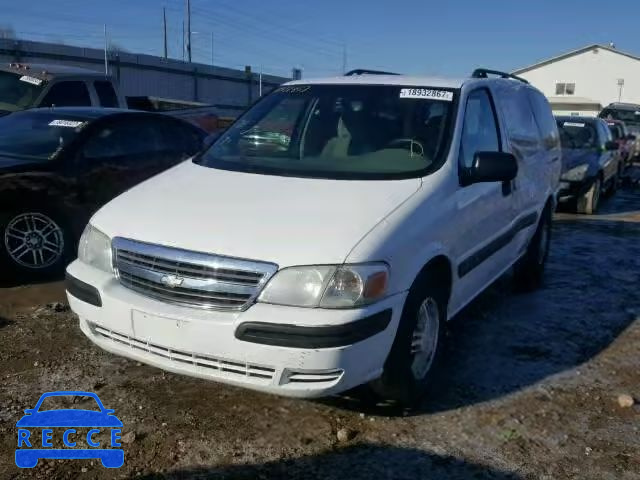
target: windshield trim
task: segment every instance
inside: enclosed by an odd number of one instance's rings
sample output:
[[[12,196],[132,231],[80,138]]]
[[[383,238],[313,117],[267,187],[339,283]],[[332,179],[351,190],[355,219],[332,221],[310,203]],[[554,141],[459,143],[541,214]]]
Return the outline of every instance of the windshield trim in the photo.
[[[400,89],[407,88],[433,89],[450,92],[454,95],[451,104],[451,113],[447,127],[447,133],[441,144],[441,151],[435,157],[433,162],[425,168],[417,170],[404,172],[378,172],[374,173],[329,171],[325,170],[287,169],[274,168],[227,162],[218,160],[216,165],[204,165],[202,161],[207,152],[214,147],[223,136],[222,135],[208,148],[192,158],[193,163],[202,167],[235,172],[272,176],[334,180],[364,181],[397,180],[420,178],[433,174],[445,165],[451,151],[451,145],[453,140],[458,113],[461,88],[419,86],[407,84],[408,85],[391,85]],[[261,102],[268,98],[281,87],[277,87],[269,94],[262,97],[245,110],[227,129],[231,128],[237,123],[252,109]],[[295,87],[317,86],[328,87],[343,87],[343,84],[296,84]],[[381,87],[391,86],[384,84],[359,84],[356,86]]]

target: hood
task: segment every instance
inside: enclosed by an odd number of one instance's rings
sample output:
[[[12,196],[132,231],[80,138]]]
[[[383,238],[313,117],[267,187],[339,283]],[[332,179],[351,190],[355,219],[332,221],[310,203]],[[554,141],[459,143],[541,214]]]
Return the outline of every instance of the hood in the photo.
[[[353,247],[378,223],[420,188],[421,179],[385,181],[346,181],[284,177],[226,171],[200,166],[187,161],[147,181],[118,197],[100,210],[91,221],[93,225],[111,237],[119,236],[146,242],[235,257],[272,262],[284,266],[343,262]]]
[[[599,161],[600,152],[593,149],[562,149],[562,173],[564,173],[571,169],[583,164],[588,164],[590,165],[595,164]]]
[[[78,409],[63,409],[55,410],[45,411],[23,416],[16,424],[17,427],[121,427],[122,423],[117,417],[97,411],[84,410]]]

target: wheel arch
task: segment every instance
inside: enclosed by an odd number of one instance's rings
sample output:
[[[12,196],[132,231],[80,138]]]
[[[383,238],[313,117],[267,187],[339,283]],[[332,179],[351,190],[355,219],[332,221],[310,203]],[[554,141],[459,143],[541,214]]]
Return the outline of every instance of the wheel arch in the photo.
[[[452,293],[454,277],[453,272],[453,265],[450,259],[445,254],[439,254],[427,260],[417,274],[410,288],[410,291],[424,286],[426,282],[435,277],[442,280],[438,284],[442,287],[446,302],[448,303]]]

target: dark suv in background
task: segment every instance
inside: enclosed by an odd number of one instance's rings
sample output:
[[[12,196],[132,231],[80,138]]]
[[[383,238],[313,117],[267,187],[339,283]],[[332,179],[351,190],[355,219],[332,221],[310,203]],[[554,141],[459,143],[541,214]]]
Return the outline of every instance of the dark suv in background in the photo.
[[[603,109],[599,115],[600,118],[607,120],[616,120],[624,122],[630,136],[628,137],[631,142],[629,156],[629,161],[633,162],[640,157],[640,105],[628,103],[612,103]]]

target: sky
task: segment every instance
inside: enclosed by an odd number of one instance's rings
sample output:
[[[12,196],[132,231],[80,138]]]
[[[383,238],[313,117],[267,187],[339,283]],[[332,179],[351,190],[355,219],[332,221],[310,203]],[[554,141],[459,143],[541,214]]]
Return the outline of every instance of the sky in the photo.
[[[640,0],[619,0],[608,4],[598,0],[453,0],[320,0],[192,0],[192,53],[194,61],[237,68],[251,65],[254,71],[290,76],[292,67],[302,67],[304,77],[334,75],[342,72],[345,56],[347,68],[376,68],[410,74],[466,76],[477,66],[506,70],[513,70],[589,44],[613,42],[622,51],[640,55]],[[185,16],[185,0],[31,0],[27,1],[0,0],[0,27],[12,27],[19,38],[100,48],[104,46],[104,24],[107,29],[108,41],[130,52],[163,55],[162,12],[166,6],[169,57],[182,59],[182,27]]]

